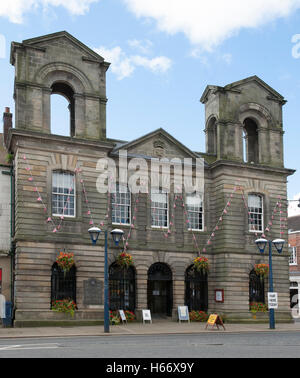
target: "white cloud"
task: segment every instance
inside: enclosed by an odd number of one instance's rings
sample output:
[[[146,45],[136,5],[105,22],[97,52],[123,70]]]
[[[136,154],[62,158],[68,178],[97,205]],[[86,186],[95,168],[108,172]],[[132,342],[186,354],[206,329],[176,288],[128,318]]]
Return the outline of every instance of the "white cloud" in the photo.
[[[102,56],[105,60],[111,63],[111,71],[116,74],[118,79],[121,80],[125,78],[130,76],[138,66],[145,68],[155,73],[164,73],[171,67],[172,63],[170,59],[164,56],[150,58],[138,55],[127,56],[125,52],[118,46],[111,49],[110,50],[103,46],[94,49],[98,54]]]
[[[138,17],[143,17],[152,19],[156,21],[158,29],[169,34],[183,32],[193,45],[199,45],[206,50],[210,50],[243,28],[255,28],[263,25],[273,20],[290,15],[295,10],[300,7],[300,0],[212,0],[208,1],[192,0],[128,0],[123,0],[131,11]]]
[[[232,54],[228,53],[226,53],[222,55],[221,58],[227,65],[230,65],[232,62]]]
[[[70,14],[75,15],[82,15],[89,11],[90,5],[95,2],[97,2],[100,0],[12,0],[8,1],[0,1],[0,16],[7,18],[14,23],[22,23],[25,14],[37,9],[40,8],[44,10],[51,6],[56,7],[60,6],[65,8]]]
[[[296,195],[291,199],[294,201],[289,202],[288,212],[288,216],[291,217],[291,216],[300,215],[300,208],[298,206],[299,202],[298,201],[300,198],[300,193]]]
[[[119,46],[115,47],[111,49],[108,49],[103,46],[94,49],[98,54],[102,56],[105,60],[111,63],[111,67],[110,68],[113,73],[117,75],[118,79],[120,80],[131,75],[135,68],[131,61],[125,54]]]
[[[140,53],[145,54],[149,54],[153,45],[153,43],[149,40],[140,40],[134,39],[128,41],[128,45],[132,48],[138,50]]]
[[[233,57],[231,53],[220,53],[216,50],[217,51],[206,52],[201,49],[202,48],[197,47],[193,48],[192,48],[189,55],[194,58],[198,59],[204,67],[210,68],[211,66],[211,60],[216,60],[229,66],[230,66],[233,60]]]
[[[131,57],[132,62],[137,66],[141,66],[149,69],[153,72],[162,73],[166,72],[171,66],[171,64],[172,64],[170,59],[164,56],[161,56],[150,59],[145,57],[139,56],[135,56]]]

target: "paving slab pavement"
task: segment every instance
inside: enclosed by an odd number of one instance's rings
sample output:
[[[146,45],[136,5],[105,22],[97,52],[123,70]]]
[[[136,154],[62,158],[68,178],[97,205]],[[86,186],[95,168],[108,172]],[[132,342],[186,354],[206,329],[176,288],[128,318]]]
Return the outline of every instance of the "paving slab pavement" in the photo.
[[[133,335],[174,334],[185,334],[208,333],[212,332],[217,333],[230,333],[253,332],[276,332],[289,331],[300,332],[300,322],[290,323],[277,323],[275,330],[271,330],[268,323],[260,324],[224,324],[225,330],[219,325],[219,329],[215,326],[208,326],[206,329],[206,323],[187,322],[183,323],[161,320],[145,324],[136,322],[132,323],[110,326],[110,332],[105,334],[103,325],[91,326],[76,326],[54,327],[35,327],[13,328],[0,328],[0,339],[11,338],[28,338],[82,336],[105,336],[124,335],[128,336]]]

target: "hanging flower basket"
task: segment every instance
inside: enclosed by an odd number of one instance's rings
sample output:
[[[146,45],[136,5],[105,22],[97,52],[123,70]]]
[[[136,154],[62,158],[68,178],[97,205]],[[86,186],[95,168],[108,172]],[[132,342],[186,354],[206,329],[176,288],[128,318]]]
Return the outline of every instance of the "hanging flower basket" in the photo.
[[[269,273],[269,265],[267,264],[256,264],[254,268],[256,274],[262,279],[267,278]]]
[[[132,256],[128,253],[124,252],[122,252],[117,256],[116,261],[116,263],[120,266],[124,268],[127,268],[134,265]]]
[[[64,271],[64,274],[70,271],[70,270],[73,266],[75,264],[74,259],[74,253],[70,253],[60,252],[56,259],[56,262],[60,268]]]
[[[204,273],[202,274],[208,273],[209,269],[209,267],[208,258],[204,257],[205,256],[201,256],[194,259],[194,269],[196,269],[198,271]]]

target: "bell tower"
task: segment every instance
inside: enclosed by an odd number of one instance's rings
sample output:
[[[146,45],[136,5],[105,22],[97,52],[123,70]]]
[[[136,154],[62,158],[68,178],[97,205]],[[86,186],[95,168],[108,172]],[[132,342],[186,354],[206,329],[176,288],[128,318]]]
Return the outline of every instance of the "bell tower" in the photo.
[[[216,160],[231,160],[244,163],[283,167],[283,140],[282,107],[286,102],[281,95],[256,76],[254,76],[222,87],[216,86],[207,86],[200,100],[205,106],[205,115],[206,153]]]
[[[69,103],[70,119],[70,137],[93,140],[106,140],[106,74],[109,64],[103,58],[65,31],[26,40],[21,43],[13,42],[11,46],[11,63],[15,68],[15,78],[14,95],[16,108],[15,124],[16,129],[22,129],[50,134],[51,117],[50,98],[52,94],[59,94],[65,97]]]

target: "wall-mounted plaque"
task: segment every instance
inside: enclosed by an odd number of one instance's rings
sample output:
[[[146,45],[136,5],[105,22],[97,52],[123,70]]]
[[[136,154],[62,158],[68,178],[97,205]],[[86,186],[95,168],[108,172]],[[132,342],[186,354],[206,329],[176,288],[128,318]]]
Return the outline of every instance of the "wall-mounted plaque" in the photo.
[[[215,302],[222,303],[224,303],[224,289],[215,289]]]
[[[84,281],[84,304],[87,305],[102,305],[103,303],[102,298],[102,294],[103,288],[102,290],[103,285],[102,281],[99,280],[95,278],[91,278],[88,280]]]

